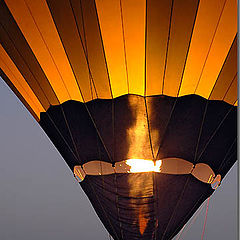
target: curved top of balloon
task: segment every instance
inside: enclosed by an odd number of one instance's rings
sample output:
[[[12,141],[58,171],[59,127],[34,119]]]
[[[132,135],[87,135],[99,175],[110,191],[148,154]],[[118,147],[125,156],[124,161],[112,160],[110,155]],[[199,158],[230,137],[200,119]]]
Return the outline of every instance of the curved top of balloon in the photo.
[[[196,1],[189,0],[183,1],[170,1],[122,0],[118,2],[109,0],[84,1],[22,0],[1,0],[0,11],[1,15],[0,20],[0,67],[4,78],[38,121],[40,117],[40,112],[46,111],[50,105],[55,105],[70,100],[75,100],[85,102],[98,98],[103,99],[110,99],[126,94],[136,94],[144,96],[165,95],[174,97],[195,94],[207,99],[222,100],[231,104],[237,104],[237,42],[236,38],[237,30],[237,0],[210,1],[206,0]]]

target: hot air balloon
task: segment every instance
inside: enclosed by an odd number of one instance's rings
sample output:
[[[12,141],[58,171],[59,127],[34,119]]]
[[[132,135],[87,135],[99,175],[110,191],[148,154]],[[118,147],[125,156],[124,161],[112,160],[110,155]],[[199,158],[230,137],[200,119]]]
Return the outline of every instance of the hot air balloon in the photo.
[[[215,190],[237,159],[237,0],[231,0],[93,0],[0,0],[0,75],[19,98],[44,130],[61,154],[91,202],[97,214],[110,234],[115,239],[172,239],[200,206]]]

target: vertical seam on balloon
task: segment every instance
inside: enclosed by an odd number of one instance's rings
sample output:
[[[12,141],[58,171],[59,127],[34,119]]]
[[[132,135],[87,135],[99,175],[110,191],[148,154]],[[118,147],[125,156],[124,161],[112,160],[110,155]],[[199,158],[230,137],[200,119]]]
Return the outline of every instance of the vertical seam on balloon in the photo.
[[[18,53],[22,60],[25,64],[27,68],[31,74],[31,75],[35,80],[37,84],[42,91],[42,92],[46,99],[49,104],[50,105],[51,105],[50,101],[47,96],[43,90],[41,86],[37,80],[37,79],[31,70],[27,63],[18,49],[16,48],[14,43],[8,33],[5,29],[3,25],[0,22],[0,26],[1,25],[3,29],[6,33],[8,35],[9,39],[14,47]],[[49,82],[47,81],[49,83],[50,87],[52,90],[58,102],[59,102],[59,101]],[[35,92],[32,87],[31,87],[27,81],[26,81],[27,83],[34,93],[35,93]],[[15,65],[18,69],[20,73],[21,73],[21,72],[17,65],[16,65],[14,61],[13,61]],[[39,64],[36,58],[35,57],[34,53],[33,56],[37,62]],[[42,71],[45,77],[46,77],[43,71]],[[38,98],[40,102],[41,102],[39,98]],[[40,64],[39,67],[41,68]],[[12,59],[11,56],[10,58]],[[45,107],[44,108],[46,111]],[[36,95],[37,97],[37,94]]]
[[[105,50],[102,37],[100,25],[98,16],[96,4],[95,0],[94,1],[94,9],[96,14],[98,29],[99,29],[99,33],[101,41],[102,48],[104,59],[105,64],[106,68],[108,81],[110,90],[111,96],[113,99],[113,94],[111,84],[109,73],[107,62],[106,57]]]
[[[51,9],[47,0],[46,1],[46,2],[48,6],[52,19],[56,28],[56,30],[57,32],[62,45],[67,58],[73,74],[76,82],[79,89],[80,94],[83,99],[83,94],[81,90],[81,88],[77,79],[73,66],[71,62],[68,54],[63,42],[63,40],[59,32],[59,30],[57,26],[57,24],[52,14],[52,13]],[[84,102],[84,99],[83,100]]]
[[[164,83],[166,71],[168,57],[168,53],[170,40],[171,30],[172,24],[173,8],[174,4],[174,0],[172,0],[171,10],[170,12],[169,27],[168,36],[166,50],[165,58],[164,67],[163,75],[162,84],[162,93],[163,95],[164,87]]]
[[[98,196],[95,190],[95,188],[94,188],[92,183],[90,182],[92,181],[88,181],[90,186],[92,189],[96,197],[97,201],[98,201],[101,208],[102,208],[102,212],[103,212],[106,218],[109,223],[110,227],[112,228],[113,232],[117,238],[118,239],[119,239],[117,235],[117,233],[112,224],[109,217],[108,216]]]
[[[52,123],[53,123],[54,126],[64,141],[69,149],[72,153],[76,160],[79,161],[77,157],[75,155],[71,148],[68,144],[64,137],[63,137],[61,133],[57,127],[54,122],[51,118],[49,114],[47,112],[47,115]],[[116,235],[117,236],[116,232],[112,225],[110,220],[109,219],[109,218],[106,213],[96,193],[94,187],[93,189],[92,184],[89,180],[89,183],[93,190],[97,198],[98,202],[99,202],[102,209],[107,219],[110,224],[111,227],[113,231]],[[83,168],[83,170],[85,173],[86,174],[85,170]],[[81,165],[81,162],[80,163]]]
[[[65,139],[61,133],[61,132],[56,125],[48,112],[46,112],[46,114],[52,123],[55,128],[59,134],[60,136],[63,140],[70,151],[74,157],[76,161],[80,163],[78,164],[81,164],[81,162],[79,162],[79,160],[72,149],[69,145],[67,141]]]
[[[158,221],[157,214],[157,207],[158,203],[157,198],[157,185],[156,176],[155,172],[152,172],[153,184],[153,191],[154,209],[154,213],[155,211],[154,217],[155,231],[153,231],[152,238],[152,240],[155,236],[155,240],[156,240],[157,234],[156,235]],[[155,164],[156,160],[154,154],[152,143],[151,137],[150,126],[147,107],[147,102],[146,96],[144,96],[144,100],[146,113],[146,117],[148,129],[148,133],[150,146],[153,160]]]
[[[102,161],[100,161],[101,173],[101,177],[102,181],[101,180],[103,192],[105,194],[106,189],[105,188],[105,182],[104,177],[105,177],[102,173]],[[99,159],[100,160],[101,160],[101,155],[98,136],[96,133],[97,148]],[[115,232],[114,228],[112,227],[111,223],[106,214],[105,214],[108,220],[108,223],[109,221],[111,227],[114,231]]]
[[[228,93],[232,85],[233,84],[235,79],[237,78],[238,74],[239,73],[236,73],[229,86],[222,99],[224,101],[226,96]],[[235,98],[234,103],[236,100]]]
[[[89,116],[95,128],[102,143],[108,156],[112,162],[111,157],[106,147],[96,126],[96,124],[93,119],[93,117],[92,117],[88,108],[84,99],[83,92],[82,94],[81,88],[77,80],[76,75],[70,60],[66,50],[64,46],[63,41],[62,44],[63,46],[67,57],[73,73],[76,80],[77,84],[79,88],[80,93],[82,97],[84,105]],[[59,33],[59,36],[62,42],[62,39]],[[54,20],[54,17],[53,20],[55,24],[56,24]],[[57,32],[58,30],[56,26]]]
[[[86,37],[85,26],[83,14],[82,1],[83,0],[79,0],[80,7],[81,13],[81,17],[83,25],[83,31],[84,37],[83,35],[84,39],[85,47],[86,55],[88,58],[88,53],[87,42]],[[70,4],[71,4],[71,0],[70,0]],[[75,19],[75,14],[74,17]]]
[[[155,162],[156,159],[155,158],[153,149],[151,136],[150,125],[148,114],[147,106],[146,97],[144,97],[145,108],[146,116],[148,132],[149,140],[151,149],[152,157]]]
[[[116,190],[116,198],[115,203],[117,210],[117,216],[119,224],[120,231],[121,235],[121,238],[124,239],[123,236],[122,222],[120,220],[120,215],[118,199],[118,191],[117,174],[115,168],[115,112],[114,103],[114,99],[112,98],[111,102],[112,102],[111,106],[112,110],[112,116],[111,114],[112,120],[112,126],[113,142],[113,156],[114,172],[114,183]]]
[[[83,35],[84,39],[86,55],[88,58],[88,52],[87,45],[86,36],[85,27],[83,13],[82,5],[82,1],[81,0],[79,1],[81,13],[81,17],[83,25],[83,31],[84,37]],[[93,84],[89,73],[89,78],[90,90],[92,99],[92,101],[94,97],[93,96],[93,88],[92,84]],[[95,88],[95,92],[96,94],[96,90]],[[70,3],[71,5],[71,2]]]
[[[98,129],[97,128],[96,124],[92,116],[91,115],[91,114],[85,102],[84,104],[86,107],[87,113],[88,111],[89,117],[90,117],[95,128],[97,133],[98,133],[98,135],[101,141],[108,156],[112,163],[112,159],[110,153],[109,153],[107,148],[106,145],[105,145],[100,133]]]
[[[66,125],[72,141],[74,147],[78,158],[80,162],[81,164],[82,162],[82,161],[80,157],[80,154],[79,153],[76,145],[71,131],[70,124],[69,124],[67,119],[62,105],[60,105],[60,109],[61,108],[64,119]]]
[[[161,142],[160,142],[156,156],[157,159],[158,154],[159,156],[160,150],[164,141],[164,139],[166,135],[170,121],[171,121],[173,113],[175,109],[177,102],[178,98],[176,96],[170,113],[166,126],[164,130],[164,133],[163,133]]]
[[[218,170],[217,171],[218,174],[222,169],[226,162],[226,158],[227,159],[231,158],[232,155],[236,153],[234,152],[232,152],[229,157],[229,154],[231,151],[233,147],[237,141],[237,137],[236,137],[231,145],[228,150],[227,153],[226,153],[224,158],[219,166]]]
[[[116,196],[115,203],[117,210],[117,216],[119,224],[120,231],[121,235],[121,238],[124,239],[123,237],[122,222],[120,220],[120,214],[118,200],[118,191],[117,174],[115,168],[115,118],[114,103],[114,99],[112,98],[111,102],[112,102],[111,106],[112,110],[112,116],[111,114],[112,120],[112,126],[113,142],[113,156],[114,172],[114,183],[116,190]]]
[[[222,167],[219,171],[222,171],[223,167],[228,160],[229,160],[235,155],[237,155],[237,151],[232,152],[227,158],[227,161],[225,162]],[[237,157],[234,159],[237,160]],[[222,177],[222,176],[221,175],[221,177]]]
[[[82,2],[83,1],[79,0],[80,7],[81,13],[81,17],[83,25],[83,31],[84,37],[83,35],[84,39],[86,55],[88,58],[88,54],[87,43],[86,38],[85,27],[83,15]],[[91,78],[89,74],[89,78],[90,90],[92,99],[93,101],[93,88]],[[75,19],[75,14],[74,17]],[[70,3],[71,5],[71,2]]]
[[[101,161],[100,162],[101,172],[101,176],[102,182],[101,180],[103,192],[105,194],[106,189],[105,188],[105,181],[104,179],[105,177],[102,172],[102,161]],[[97,147],[98,155],[99,160],[101,160],[101,154],[100,149],[98,135],[96,134]],[[108,219],[109,222],[111,227],[112,227],[113,231],[114,230],[112,226],[111,226],[110,220]]]
[[[177,105],[178,97],[176,97],[171,111],[170,114],[166,127],[164,131],[164,133],[160,144],[158,150],[156,157],[157,157],[159,153],[165,138],[168,127],[172,117],[172,115],[175,109],[176,103]],[[170,35],[172,20],[172,14],[173,10],[174,0],[172,2],[170,18],[169,29],[168,41],[166,54],[165,65],[164,72],[164,76],[165,78],[165,73],[167,61],[168,46],[169,46]],[[198,0],[198,5],[196,9],[196,12],[193,26],[192,30],[192,34],[193,32],[194,26],[196,18],[198,6],[199,6],[199,2]],[[189,47],[190,45],[191,39],[189,42]],[[163,92],[163,87],[162,90]]]
[[[26,43],[27,46],[29,47],[30,51],[31,52],[33,57],[36,61],[46,80],[49,84],[50,88],[52,89],[53,95],[55,95],[57,101],[59,102],[59,101],[55,93],[44,72],[41,67],[41,66],[37,60],[37,59],[33,53],[30,47],[23,34],[19,28],[16,22],[6,5],[3,5],[7,8],[13,22],[14,23],[21,34],[22,37]],[[30,72],[32,76],[35,80],[37,84],[40,88],[42,91],[42,92],[49,104],[50,106],[51,104],[49,100],[45,94],[45,93],[41,87],[35,76],[31,70],[30,69],[30,68],[20,52],[15,46],[15,45],[12,39],[6,30],[3,24],[1,22],[0,24],[7,35],[9,39],[20,56],[23,61],[26,65]],[[32,88],[27,81],[26,82],[35,94],[34,90]],[[18,67],[15,63],[14,61],[13,61],[15,65],[18,69],[21,74],[22,74]],[[37,97],[39,101],[42,104],[39,98]],[[44,108],[46,111],[45,107]],[[37,94],[35,95],[37,96]]]
[[[76,14],[75,16],[74,8],[73,8],[71,0],[69,0],[69,2],[72,12],[74,18],[75,24],[77,31],[81,44],[84,54],[85,58],[88,68],[89,75],[91,80],[92,80],[93,86],[94,87],[97,98],[98,98],[98,96],[95,84],[93,78],[90,67],[88,56],[86,53],[86,51],[85,51],[83,42],[80,32],[79,27],[77,23]],[[83,20],[83,24],[84,26],[84,22]],[[87,49],[87,46],[86,47]]]
[[[210,94],[209,95],[208,99],[211,99],[211,97],[217,84],[222,72],[223,72],[224,67],[228,60],[228,58],[233,47],[235,41],[237,37],[237,33],[236,35],[229,50],[227,55],[225,59],[221,69],[215,82]]]
[[[12,71],[10,67],[5,63],[1,56],[0,57],[0,58],[3,63],[9,71],[10,71],[14,78],[16,82],[19,82],[17,83],[21,86],[25,93],[29,98],[32,102],[32,103],[39,112],[40,114],[40,109],[38,107],[34,102],[33,100],[28,93],[26,89],[22,86],[21,82],[18,81],[18,79]],[[9,80],[9,81],[13,82],[10,79],[10,77],[9,79],[5,73],[4,73]],[[25,81],[26,81],[25,79],[20,72],[19,72]],[[39,104],[42,106],[41,102],[39,100]],[[21,93],[19,92],[21,91],[18,91],[21,96],[23,97]],[[16,90],[18,89],[15,86]],[[27,82],[25,83],[29,86],[27,83]],[[31,108],[33,112],[34,112],[32,108]],[[4,72],[3,69],[2,72]],[[16,66],[15,63],[14,65]]]
[[[40,30],[32,13],[30,8],[27,3],[26,0],[24,0],[25,5],[26,5],[29,12],[37,29],[44,43],[51,58],[56,68],[59,75],[66,90],[70,99],[72,99],[68,89],[59,70],[59,69],[48,46]],[[50,82],[49,83],[51,86]]]
[[[179,95],[181,87],[184,74],[186,66],[187,61],[190,48],[191,44],[191,42],[193,35],[194,30],[196,22],[196,19],[198,14],[198,10],[200,2],[200,0],[198,0],[197,7],[196,6],[196,11],[194,19],[191,33],[187,49],[186,58],[185,56],[184,64],[182,72],[180,81],[177,93],[177,98]]]
[[[224,117],[221,121],[217,128],[216,128],[208,140],[206,144],[199,155],[199,157],[198,157],[196,162],[198,162],[200,159],[202,155],[205,151],[207,147],[217,132],[218,130],[222,125],[229,114],[234,108],[234,106],[231,106],[231,107]]]
[[[209,102],[209,100],[212,94],[213,94],[214,88],[217,82],[218,81],[216,81],[213,88],[212,89],[207,100],[205,107],[203,118],[202,120],[200,129],[198,138],[196,147],[195,151],[194,158],[193,162],[195,162],[197,157],[198,149],[199,146],[202,133],[202,129],[203,129],[204,122],[206,115]],[[220,72],[218,77],[219,77],[221,72],[223,68],[223,66]],[[227,58],[228,57],[226,57],[225,62]],[[230,53],[230,50],[229,51]]]
[[[115,170],[115,166],[114,168],[114,180],[115,190],[116,188],[115,192],[116,196],[115,200],[115,204],[117,209],[117,217],[119,224],[120,231],[121,235],[121,238],[124,239],[123,236],[122,221],[121,223],[120,219],[119,202],[118,204],[119,197],[118,190],[117,185],[118,187],[117,182],[117,175]]]
[[[153,180],[153,187],[154,207],[155,214],[154,219],[154,230],[152,235],[152,239],[155,238],[153,239],[157,240],[157,236],[158,224],[158,217],[157,213],[158,205],[158,189],[157,184],[158,186],[157,182],[158,183],[156,179],[157,172],[156,174],[156,172],[152,172]]]
[[[174,215],[175,215],[176,210],[180,202],[181,201],[185,191],[187,187],[189,180],[190,182],[190,177],[191,175],[189,174],[186,179],[186,181],[180,194],[177,202],[175,206],[169,219],[168,223],[162,236],[161,240],[163,240],[165,235],[172,220]]]
[[[227,0],[225,0],[224,4],[219,17],[218,20],[213,36],[208,50],[206,57],[204,61],[204,63],[201,71],[200,74],[197,84],[195,88],[194,93],[195,94],[199,85],[204,69],[207,62],[208,57],[210,53],[212,45],[214,41],[216,34],[216,33],[218,29],[219,24],[224,10],[226,3]]]
[[[121,22],[122,32],[123,40],[124,56],[125,64],[126,76],[128,91],[128,95],[130,91],[129,83],[128,72],[127,60],[126,45],[124,26],[123,17],[122,2],[122,0],[119,0],[120,6],[120,10]]]
[[[115,234],[115,235],[117,238],[118,239],[119,239],[117,233],[112,224],[109,217],[108,216],[99,198],[96,192],[94,186],[93,188],[93,184],[89,181],[90,186],[92,187],[93,191],[94,192],[98,202],[99,202],[99,204],[101,207],[104,213],[104,214],[106,217],[112,229]]]
[[[148,13],[148,0],[146,0],[146,2],[145,9],[146,7],[145,14],[145,49],[144,64],[144,97],[146,96],[147,86],[146,72],[147,70],[146,66],[147,62],[147,53],[146,55],[147,51],[147,30],[148,30],[147,26],[148,22],[147,20],[148,16],[147,11]]]
[[[148,20],[147,22],[148,14],[147,15],[148,7],[148,0],[146,0],[145,11],[145,53],[144,70],[144,100],[146,116],[147,123],[148,129],[149,142],[150,144],[152,156],[154,162],[155,162],[155,158],[153,149],[151,135],[150,128],[150,124],[148,114],[147,104],[146,93],[146,57],[147,41],[147,28]]]
[[[198,136],[197,142],[194,155],[193,163],[195,163],[197,156],[199,146],[201,137],[202,136],[202,132],[204,123],[206,116],[207,111],[209,102],[207,99],[206,102],[204,109],[203,116],[200,127],[199,131]]]

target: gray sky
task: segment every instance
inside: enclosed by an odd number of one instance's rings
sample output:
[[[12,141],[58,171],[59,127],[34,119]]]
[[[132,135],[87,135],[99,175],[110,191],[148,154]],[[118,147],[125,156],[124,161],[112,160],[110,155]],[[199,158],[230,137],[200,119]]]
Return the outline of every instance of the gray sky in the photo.
[[[60,240],[74,240],[78,239],[85,240],[92,240],[96,239],[101,240],[109,239],[106,231],[94,211],[90,203],[79,185],[73,177],[71,172],[58,152],[38,124],[4,82],[0,79],[0,240],[41,240],[45,239]],[[206,230],[204,239],[233,240],[237,239],[237,165],[236,163],[225,178],[220,188],[219,187],[210,200]],[[201,239],[202,230],[205,214],[205,207],[194,224],[186,234],[183,234],[185,240]]]

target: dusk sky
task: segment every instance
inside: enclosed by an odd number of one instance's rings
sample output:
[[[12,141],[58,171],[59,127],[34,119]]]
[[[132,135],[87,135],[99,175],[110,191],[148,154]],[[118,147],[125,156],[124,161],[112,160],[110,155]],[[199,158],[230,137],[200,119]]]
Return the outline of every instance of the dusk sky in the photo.
[[[22,104],[4,82],[0,79],[0,240],[43,240],[47,239],[58,240],[77,240],[75,239],[88,240],[96,239],[100,240],[109,239],[108,234],[99,220],[86,196],[68,168],[63,159],[42,129]],[[208,214],[206,229],[204,239],[231,240],[237,239],[237,164],[235,164],[225,178],[222,184],[211,197]],[[201,213],[188,232],[184,232],[181,239],[190,240],[201,239],[202,230],[205,216],[205,206]]]

